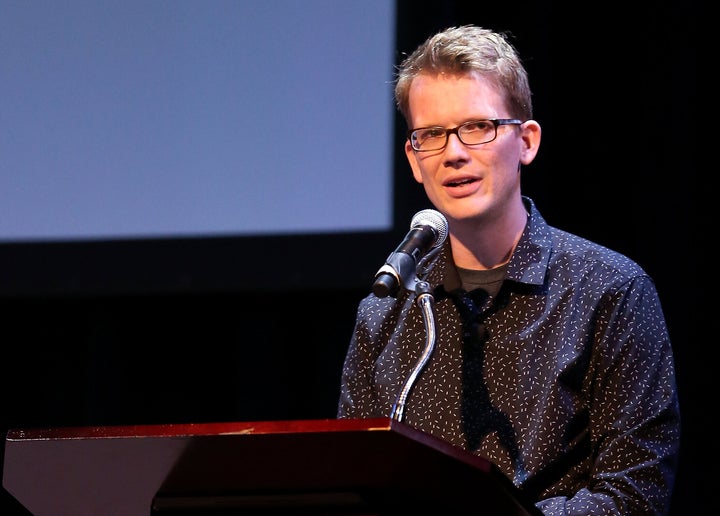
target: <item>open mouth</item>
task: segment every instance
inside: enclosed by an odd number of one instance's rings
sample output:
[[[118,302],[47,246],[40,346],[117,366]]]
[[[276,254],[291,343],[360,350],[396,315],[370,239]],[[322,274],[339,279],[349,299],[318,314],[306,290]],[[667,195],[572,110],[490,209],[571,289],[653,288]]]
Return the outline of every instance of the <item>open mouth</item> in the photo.
[[[463,179],[456,181],[451,181],[447,183],[446,182],[446,186],[452,187],[456,187],[472,183],[476,181],[476,179],[472,178],[465,178],[467,179]]]

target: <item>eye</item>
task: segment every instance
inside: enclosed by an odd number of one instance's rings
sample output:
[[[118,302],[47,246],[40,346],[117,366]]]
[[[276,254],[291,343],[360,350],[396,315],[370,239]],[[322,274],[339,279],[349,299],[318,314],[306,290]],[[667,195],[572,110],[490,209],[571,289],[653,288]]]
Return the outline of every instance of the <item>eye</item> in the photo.
[[[493,129],[493,125],[490,121],[484,120],[479,120],[477,121],[472,121],[467,123],[462,126],[463,131],[467,133],[476,132],[485,133]]]
[[[438,127],[432,127],[430,128],[422,129],[416,132],[417,138],[423,140],[434,138],[443,138],[445,135],[445,129]]]

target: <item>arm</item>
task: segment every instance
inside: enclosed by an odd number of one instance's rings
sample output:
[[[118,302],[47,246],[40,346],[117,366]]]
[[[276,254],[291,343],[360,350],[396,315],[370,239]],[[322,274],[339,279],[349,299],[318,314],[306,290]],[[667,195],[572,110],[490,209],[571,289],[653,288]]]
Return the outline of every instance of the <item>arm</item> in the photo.
[[[574,487],[570,496],[554,496],[543,500],[536,505],[547,515],[650,514],[667,514],[674,482],[679,444],[680,418],[672,350],[664,318],[654,284],[645,276],[634,280],[620,291],[606,297],[598,311],[592,374],[588,375],[588,390],[591,394],[590,437],[594,463],[586,486]]]
[[[393,301],[376,299],[373,295],[362,300],[358,308],[355,325],[342,370],[339,400],[337,414],[337,418],[367,418],[388,416],[390,412],[389,399],[380,400],[374,376],[376,361],[387,343],[388,338],[384,336],[392,331],[388,329],[382,330],[395,319],[388,321],[389,307]]]

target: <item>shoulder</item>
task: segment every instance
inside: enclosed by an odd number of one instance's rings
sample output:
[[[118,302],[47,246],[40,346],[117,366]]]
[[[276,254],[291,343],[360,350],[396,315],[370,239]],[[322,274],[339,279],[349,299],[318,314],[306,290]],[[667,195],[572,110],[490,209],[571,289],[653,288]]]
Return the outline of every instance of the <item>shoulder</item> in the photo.
[[[608,284],[626,284],[639,279],[650,279],[644,269],[633,259],[615,250],[589,239],[549,225],[543,218],[532,202],[529,223],[516,251],[517,256],[511,264],[512,273],[518,280],[541,285],[549,276],[555,277],[559,276],[567,280],[579,281],[583,278],[592,278],[593,282]]]
[[[551,237],[551,247],[552,251],[551,262],[562,265],[589,271],[595,271],[630,279],[647,275],[643,268],[635,261],[624,254],[593,241],[554,227],[548,226],[548,233]]]

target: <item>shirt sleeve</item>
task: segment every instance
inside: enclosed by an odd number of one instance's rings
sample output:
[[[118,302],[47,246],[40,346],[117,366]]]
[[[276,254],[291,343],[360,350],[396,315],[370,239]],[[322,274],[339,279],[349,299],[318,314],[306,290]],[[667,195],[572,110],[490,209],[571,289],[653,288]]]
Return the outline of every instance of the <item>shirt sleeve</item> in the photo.
[[[380,325],[380,308],[374,304],[372,298],[368,297],[361,302],[358,308],[355,325],[344,361],[341,376],[340,394],[337,413],[337,418],[370,418],[387,416],[389,412],[384,412],[380,407],[375,391],[373,374],[375,361],[379,352],[378,348],[384,344],[379,337]]]
[[[607,295],[599,309],[594,339],[593,372],[587,376],[589,391],[593,394],[590,413],[590,437],[594,462],[587,486],[575,486],[568,496],[553,496],[536,503],[545,515],[666,514],[673,488],[680,434],[680,415],[675,379],[674,360],[666,324],[654,284],[646,275],[629,282],[620,289]]]

